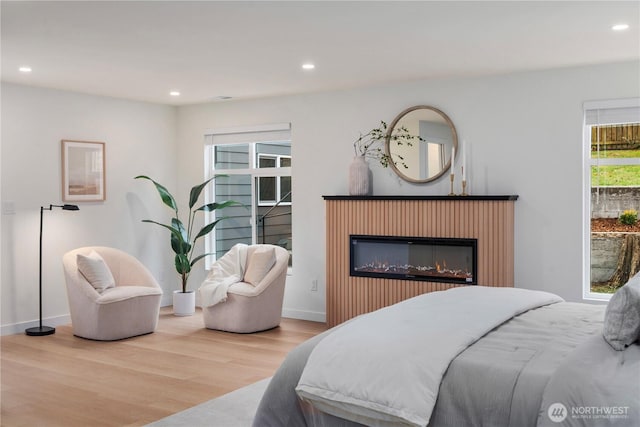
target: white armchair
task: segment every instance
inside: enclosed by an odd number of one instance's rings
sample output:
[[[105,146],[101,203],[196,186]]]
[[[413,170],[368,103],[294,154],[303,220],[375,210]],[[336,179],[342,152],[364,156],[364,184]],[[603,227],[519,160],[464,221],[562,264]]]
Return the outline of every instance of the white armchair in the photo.
[[[162,290],[148,269],[134,257],[117,249],[105,247],[85,247],[70,251],[63,256],[63,263],[73,331],[74,335],[84,338],[107,341],[116,340],[153,332],[157,326]],[[104,290],[89,281],[80,271],[77,263],[78,254],[89,256],[94,251],[101,257],[110,272],[109,278],[114,282]]]
[[[280,323],[282,311],[284,292],[289,256],[289,252],[278,245],[249,245],[246,251],[246,264],[241,281],[231,284],[227,289],[226,301],[218,303],[212,306],[202,308],[204,324],[206,328],[239,333],[248,333],[261,331],[277,327]],[[263,254],[272,248],[276,259],[273,265],[259,281],[249,279],[250,271],[254,272],[258,257],[253,255],[257,253]],[[221,258],[216,262],[230,262],[226,255]],[[252,257],[254,263],[252,267]]]

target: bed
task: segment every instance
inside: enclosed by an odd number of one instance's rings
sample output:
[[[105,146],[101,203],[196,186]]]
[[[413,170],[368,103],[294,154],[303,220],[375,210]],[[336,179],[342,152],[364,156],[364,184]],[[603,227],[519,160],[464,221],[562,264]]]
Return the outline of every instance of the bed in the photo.
[[[298,427],[409,426],[448,427],[473,426],[640,426],[640,346],[637,341],[640,330],[640,278],[638,274],[616,294],[608,306],[566,302],[550,293],[520,289],[470,286],[422,295],[351,320],[305,342],[291,352],[273,377],[260,403],[253,423],[254,427],[294,426]]]

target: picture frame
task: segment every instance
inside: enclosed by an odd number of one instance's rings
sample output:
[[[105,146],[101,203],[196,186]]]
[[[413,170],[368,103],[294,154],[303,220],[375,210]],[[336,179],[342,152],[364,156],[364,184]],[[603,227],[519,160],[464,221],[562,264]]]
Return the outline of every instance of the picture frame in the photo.
[[[61,140],[62,160],[62,198],[64,202],[101,201],[106,200],[106,189],[105,172],[106,168],[105,149],[105,143],[101,142],[70,140]]]

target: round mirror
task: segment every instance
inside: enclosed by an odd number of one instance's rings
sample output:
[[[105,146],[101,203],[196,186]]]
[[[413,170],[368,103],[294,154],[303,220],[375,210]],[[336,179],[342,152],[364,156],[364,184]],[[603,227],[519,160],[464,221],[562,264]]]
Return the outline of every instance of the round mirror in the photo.
[[[398,115],[391,124],[386,138],[385,145],[386,154],[391,158],[390,165],[400,178],[412,183],[426,183],[437,179],[450,170],[452,152],[458,150],[457,134],[453,123],[445,113],[436,108],[428,106],[415,106],[405,110]],[[392,137],[400,131],[420,137],[420,141],[416,140],[411,143]]]

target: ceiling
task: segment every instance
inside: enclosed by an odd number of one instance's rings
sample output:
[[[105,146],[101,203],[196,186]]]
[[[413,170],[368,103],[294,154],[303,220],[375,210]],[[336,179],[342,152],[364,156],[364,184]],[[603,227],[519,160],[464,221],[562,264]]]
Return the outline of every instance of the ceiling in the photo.
[[[425,1],[257,1],[67,1],[1,1],[1,76],[3,81],[173,105],[220,101],[221,96],[241,99],[334,90],[437,77],[483,75],[640,59],[640,1],[493,2]],[[627,31],[615,32],[610,28],[621,21],[631,25]],[[312,61],[317,68],[303,71],[301,64]],[[31,74],[17,71],[23,64],[32,67]],[[180,91],[180,97],[169,96],[171,90]]]

